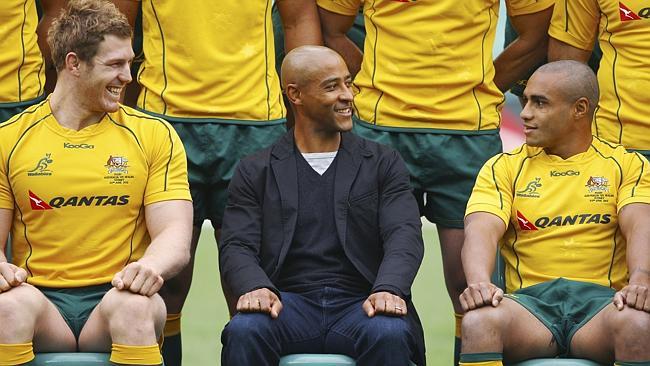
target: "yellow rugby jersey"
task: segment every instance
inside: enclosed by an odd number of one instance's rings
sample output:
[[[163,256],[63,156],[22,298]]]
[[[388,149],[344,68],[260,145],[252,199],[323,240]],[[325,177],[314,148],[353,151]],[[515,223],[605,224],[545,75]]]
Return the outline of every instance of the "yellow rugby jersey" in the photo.
[[[35,0],[1,0],[0,5],[0,53],[0,103],[13,103],[27,101],[38,97],[44,93],[45,78],[43,57],[38,46],[36,30],[38,22]]]
[[[125,107],[114,113],[107,114],[100,122],[78,131],[67,129],[58,124],[51,112],[48,99],[0,125],[0,208],[13,209],[12,239],[13,263],[27,270],[29,275],[28,282],[34,285],[52,287],[75,287],[109,283],[115,273],[129,263],[141,258],[150,241],[146,227],[143,205],[174,199],[191,200],[187,180],[185,151],[175,131],[165,122]]]
[[[629,153],[621,145],[611,145],[595,137],[590,148],[585,152],[564,160],[557,156],[547,155],[542,149],[523,145],[509,153],[499,154],[488,161],[481,170],[469,201],[466,214],[482,211],[497,215],[507,224],[507,230],[499,245],[506,264],[505,278],[508,292],[560,277],[621,289],[627,282],[626,243],[618,227],[618,212],[626,205],[632,203],[650,203],[650,181],[648,161],[638,153]]]
[[[581,49],[592,51],[596,35],[603,54],[598,73],[598,78],[601,95],[592,130],[598,136],[610,141],[621,144],[628,148],[642,150],[650,150],[650,123],[647,117],[647,107],[650,102],[650,97],[647,93],[650,88],[650,4],[647,0],[572,0],[559,2],[555,8],[549,31],[550,36]]]
[[[458,130],[467,133],[498,128],[500,124],[500,111],[504,98],[493,82],[495,73],[492,52],[499,10],[498,0],[357,0],[318,0],[318,6],[335,13],[354,16],[362,2],[367,34],[364,45],[364,57],[361,68],[354,81],[355,97],[355,112],[360,119],[379,126],[452,130]],[[508,0],[508,13],[513,16],[541,11],[553,5],[554,0]]]
[[[285,115],[280,86],[279,78],[276,72],[273,30],[271,19],[272,0],[248,0],[244,1],[226,0],[215,1],[197,0],[178,1],[142,0],[144,62],[139,70],[138,81],[143,87],[138,101],[139,108],[162,115],[185,118],[211,118],[262,121],[280,119]]]

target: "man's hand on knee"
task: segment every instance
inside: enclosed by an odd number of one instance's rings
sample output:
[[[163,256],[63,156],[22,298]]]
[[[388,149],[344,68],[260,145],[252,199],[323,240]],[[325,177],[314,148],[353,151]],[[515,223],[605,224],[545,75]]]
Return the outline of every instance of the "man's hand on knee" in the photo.
[[[380,314],[396,316],[404,316],[407,312],[407,306],[405,301],[400,297],[388,292],[377,292],[370,295],[366,301],[362,305],[363,309],[370,318],[377,314]]]
[[[465,312],[479,308],[488,305],[495,307],[500,303],[503,298],[503,290],[489,282],[477,282],[479,283],[469,284],[460,296],[460,302],[462,307]]]
[[[151,296],[157,293],[163,285],[164,281],[161,275],[149,267],[137,262],[132,262],[125,267],[113,277],[111,283],[117,290],[127,290],[134,293],[146,296]]]
[[[256,289],[240,296],[236,308],[238,312],[257,312],[269,314],[273,319],[277,318],[283,306],[277,295],[272,291],[267,288]]]
[[[26,281],[27,277],[27,273],[25,270],[10,263],[2,262],[0,265],[0,292],[4,292],[8,291],[12,288],[20,285]]]
[[[640,311],[650,312],[650,293],[648,286],[642,285],[629,284],[615,294],[613,301],[614,304],[619,311],[623,310],[625,305]]]

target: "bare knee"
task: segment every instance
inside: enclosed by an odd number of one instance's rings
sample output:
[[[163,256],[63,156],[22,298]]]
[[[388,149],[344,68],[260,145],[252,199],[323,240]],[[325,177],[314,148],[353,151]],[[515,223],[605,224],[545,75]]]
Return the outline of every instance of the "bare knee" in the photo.
[[[475,352],[474,348],[477,347],[481,349],[487,345],[483,343],[486,339],[490,339],[490,348],[496,347],[503,348],[502,331],[504,326],[508,321],[506,314],[501,307],[483,307],[468,312],[463,316],[462,325],[462,330],[463,352]]]
[[[163,301],[159,295],[149,297],[115,289],[111,289],[104,297],[99,306],[99,310],[108,323],[110,333],[115,341],[115,334],[124,335],[130,338],[132,334],[136,338],[146,337],[148,340],[153,336],[155,340],[160,335],[164,326],[166,314],[166,309]]]
[[[615,347],[617,354],[624,349],[628,357],[635,355],[646,357],[650,357],[649,345],[650,347],[650,314],[644,311],[634,309],[626,307],[622,310],[614,313],[609,322],[614,336]]]
[[[47,305],[45,297],[38,290],[29,284],[24,284],[5,292],[0,293],[0,324],[4,324],[0,329],[0,343],[13,343],[17,342],[30,341],[33,335],[37,318],[41,315]]]

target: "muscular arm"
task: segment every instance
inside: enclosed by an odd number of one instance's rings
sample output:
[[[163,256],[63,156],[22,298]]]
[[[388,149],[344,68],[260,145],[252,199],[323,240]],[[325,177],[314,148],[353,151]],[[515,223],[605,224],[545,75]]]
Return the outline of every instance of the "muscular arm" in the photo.
[[[557,39],[550,37],[548,49],[548,60],[549,62],[561,60],[573,60],[585,63],[587,63],[591,55],[591,51],[584,50],[573,46]]]
[[[629,281],[629,285],[620,291],[615,298],[615,304],[617,296],[621,308],[624,303],[639,310],[650,312],[650,265],[650,204],[637,203],[633,203],[622,208],[619,214],[619,225],[622,233],[626,239],[627,245],[627,263],[630,276]]]
[[[468,287],[461,296],[461,304],[465,312],[488,304],[497,305],[503,292],[491,283],[491,275],[494,267],[498,241],[504,235],[506,228],[504,222],[496,215],[485,212],[475,212],[465,217],[465,238],[461,254],[463,266],[467,281]]]
[[[192,202],[184,200],[170,200],[155,203],[145,206],[145,216],[147,229],[151,238],[151,242],[142,258],[128,265],[114,277],[112,284],[119,289],[127,289],[132,292],[150,296],[156,293],[163,284],[163,280],[171,278],[183,269],[190,259],[190,244],[192,229]]]
[[[342,56],[346,63],[350,72],[353,77],[359,72],[361,66],[363,55],[361,51],[346,34],[354,24],[355,16],[337,14],[329,11],[322,8],[318,8],[323,37],[326,46],[335,50]]]
[[[278,0],[277,4],[282,20],[283,27],[285,35],[285,54],[297,47],[304,45],[323,45],[323,40],[321,34],[321,29],[315,0]]]
[[[511,23],[519,36],[495,59],[494,63],[496,72],[494,81],[498,88],[504,92],[510,89],[515,82],[526,77],[528,73],[535,67],[543,63],[547,54],[548,40],[548,29],[553,10],[554,7],[535,13],[510,17]]]

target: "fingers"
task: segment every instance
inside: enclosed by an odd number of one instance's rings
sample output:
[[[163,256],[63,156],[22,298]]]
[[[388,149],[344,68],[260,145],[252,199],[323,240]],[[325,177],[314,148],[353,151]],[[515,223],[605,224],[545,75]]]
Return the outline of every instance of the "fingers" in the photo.
[[[630,284],[626,286],[620,291],[616,294],[614,300],[616,305],[616,297],[619,293],[624,301],[620,308],[617,304],[618,309],[622,311],[622,305],[625,304],[629,307],[633,308],[640,311],[646,311],[650,310],[650,304],[648,304],[650,301],[648,294],[648,290],[647,286]]]
[[[8,291],[13,287],[17,287],[26,281],[27,277],[27,273],[25,270],[10,263],[2,262],[0,265],[0,292]]]
[[[616,292],[614,296],[613,303],[619,311],[623,310],[623,309],[625,305],[625,293],[623,292],[625,288],[623,290]]]
[[[133,262],[128,265],[121,271],[116,274],[111,282],[112,285],[119,290],[127,290],[133,293],[140,294],[146,296],[151,296],[158,292],[164,282],[163,278],[152,269],[137,262]]]
[[[274,292],[266,288],[254,290],[240,296],[237,303],[237,312],[254,312],[267,313],[274,319],[278,317],[282,309],[282,303]]]
[[[492,306],[495,307],[502,301],[504,293],[502,289],[498,288],[497,288],[493,295],[492,300]]]
[[[374,306],[371,302],[370,298],[367,298],[362,305],[362,308],[367,315],[369,317],[373,317],[375,314],[375,310]]]
[[[378,313],[381,314],[393,316],[404,316],[407,312],[407,306],[405,301],[398,296],[387,292],[378,292],[370,295],[366,301],[362,305],[362,307],[368,316],[371,317]]]
[[[492,283],[486,282],[478,282],[480,283],[470,284],[463,292],[459,298],[462,307],[464,311],[468,311],[488,305],[497,306],[503,298],[503,291]]]

